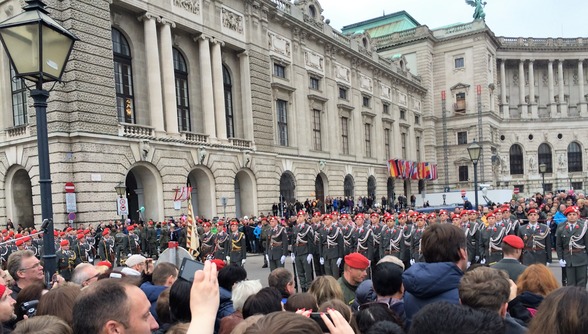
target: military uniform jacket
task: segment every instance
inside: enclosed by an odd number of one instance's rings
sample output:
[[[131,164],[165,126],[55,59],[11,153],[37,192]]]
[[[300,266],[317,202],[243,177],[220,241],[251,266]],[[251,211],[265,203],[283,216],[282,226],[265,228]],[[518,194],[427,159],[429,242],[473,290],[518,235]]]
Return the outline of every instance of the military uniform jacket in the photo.
[[[518,236],[523,240],[524,244],[522,259],[522,263],[526,265],[537,263],[545,264],[552,261],[550,229],[546,224],[537,223],[535,229],[530,223],[520,228]]]
[[[156,231],[153,227],[149,227],[146,233],[147,241],[149,244],[156,245],[157,239],[157,235]]]
[[[312,253],[317,256],[319,255],[320,241],[320,237],[323,226],[320,224],[314,224],[313,226],[312,224],[313,234],[314,236]]]
[[[213,256],[213,252],[214,254],[216,240],[215,239],[216,235],[210,231],[206,233],[205,233],[201,236],[200,249],[200,255],[202,259],[206,259]]]
[[[319,256],[327,260],[332,259],[343,258],[344,254],[344,248],[343,235],[339,227],[332,225],[329,227],[324,226],[319,237],[321,241],[319,251]]]
[[[404,248],[403,229],[399,226],[393,226],[392,228],[386,227],[383,228],[381,236],[380,250],[380,254],[382,257],[386,255],[393,255],[399,258],[401,253]]]
[[[421,228],[416,228],[413,233],[412,236],[411,240],[410,253],[411,259],[413,259],[417,262],[422,262],[423,260],[422,255],[421,240],[425,230],[425,227]]]
[[[379,223],[372,225],[370,227],[372,231],[372,241],[374,245],[374,249],[379,249],[380,244],[381,240],[381,234],[383,229],[383,225]]]
[[[66,281],[70,281],[72,272],[76,265],[81,262],[74,252],[75,251],[69,250],[65,250],[59,249],[56,253],[57,264],[57,268],[60,275],[63,276]]]
[[[244,233],[240,232],[235,233],[230,233],[230,237],[226,241],[225,248],[229,250],[230,262],[241,264],[241,260],[246,259],[246,241]]]
[[[130,250],[129,239],[127,235],[121,232],[118,232],[115,236],[115,250],[116,254],[120,254],[122,256],[126,257],[130,252]]]
[[[219,231],[221,232],[218,232],[215,238],[215,243],[214,258],[216,259],[220,259],[225,260],[226,256],[230,255],[229,254],[228,251],[230,251],[226,248],[228,239],[230,239],[229,235],[225,232],[223,231]]]
[[[369,225],[364,223],[364,225],[356,228],[356,235],[357,245],[356,252],[360,253],[365,256],[369,259],[373,259],[374,250],[374,246],[372,238],[372,230]]]
[[[559,258],[566,260],[566,267],[572,267],[588,265],[588,256],[586,247],[588,244],[588,224],[583,220],[579,220],[574,227],[568,223],[562,223],[558,228],[556,234],[556,249]]]
[[[170,240],[170,232],[169,228],[162,228],[161,230],[160,243],[160,247],[163,249],[167,249],[168,245],[168,243]]]
[[[480,229],[484,228],[483,224],[476,222],[467,221],[465,224],[462,224],[462,230],[464,231],[466,238],[466,243],[468,254],[468,261],[473,262],[475,256],[483,257],[483,254],[481,250],[481,233]]]
[[[282,256],[287,254],[288,247],[288,243],[287,232],[285,228],[281,226],[277,226],[277,227],[268,231],[268,240],[266,249],[266,253],[269,257],[270,260],[279,260]]]
[[[520,224],[518,220],[509,218],[510,219],[505,219],[500,222],[500,225],[504,226],[505,228],[505,235],[517,235],[520,230]],[[497,225],[499,225],[497,221]]]
[[[133,233],[129,233],[128,238],[129,236],[129,243],[130,253],[135,254],[139,254],[141,251],[139,235]]]
[[[98,254],[100,258],[102,261],[107,260],[113,263],[114,259],[114,242],[111,238],[107,240],[103,238],[102,239],[99,243],[98,250]]]
[[[401,247],[401,255],[400,259],[404,262],[408,262],[410,260],[411,256],[410,250],[413,234],[415,229],[413,224],[406,224],[403,226],[399,226],[399,227],[402,231],[403,236],[402,237],[404,247]]]
[[[495,225],[491,227],[489,226],[485,228],[481,231],[481,247],[480,251],[483,256],[486,260],[486,264],[491,264],[500,261],[503,256],[501,245],[502,247],[502,241],[505,235],[506,230],[504,227]]]
[[[313,249],[314,245],[314,232],[311,225],[305,222],[304,223],[295,225],[293,229],[292,240],[291,244],[293,253],[297,256],[304,256],[302,255],[312,254]]]
[[[80,261],[81,262],[88,262],[89,260],[89,253],[90,247],[87,242],[78,243],[73,246],[73,251],[76,256]]]
[[[356,229],[355,225],[349,224],[345,226],[340,226],[341,231],[343,235],[344,249],[344,255],[347,255],[355,251],[357,247],[356,232],[355,234]]]

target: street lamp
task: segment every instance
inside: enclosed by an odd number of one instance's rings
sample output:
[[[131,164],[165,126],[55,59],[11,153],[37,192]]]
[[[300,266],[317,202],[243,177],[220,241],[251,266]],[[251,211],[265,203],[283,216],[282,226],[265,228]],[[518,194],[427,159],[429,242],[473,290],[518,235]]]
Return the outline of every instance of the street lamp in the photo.
[[[474,141],[468,146],[467,150],[474,167],[474,181],[475,203],[475,209],[478,210],[478,191],[477,170],[477,166],[481,152],[481,146]]]
[[[120,198],[126,197],[126,186],[121,182],[120,181],[116,187],[115,185],[115,190],[117,194],[119,197]],[[124,224],[124,215],[121,214],[122,223]],[[118,208],[118,203],[117,206]]]
[[[545,174],[547,170],[547,166],[545,163],[541,163],[540,165],[539,163],[539,170],[542,175],[542,185],[543,199],[545,196]]]
[[[17,77],[23,78],[35,83],[35,87],[30,91],[30,95],[33,99],[36,114],[36,118],[41,206],[44,235],[44,258],[45,281],[49,284],[56,269],[56,258],[55,254],[52,197],[46,111],[49,91],[43,89],[43,83],[61,81],[62,76],[74,43],[78,38],[49,17],[45,9],[46,5],[40,0],[26,0],[26,4],[23,8],[23,12],[0,23],[0,38]]]

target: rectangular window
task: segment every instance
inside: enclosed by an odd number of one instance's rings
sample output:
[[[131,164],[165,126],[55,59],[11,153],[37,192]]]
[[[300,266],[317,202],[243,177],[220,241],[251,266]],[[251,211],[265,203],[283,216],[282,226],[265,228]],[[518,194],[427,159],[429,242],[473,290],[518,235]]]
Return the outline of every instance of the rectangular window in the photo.
[[[454,59],[455,69],[464,68],[465,64],[464,62],[464,58],[462,57],[458,57]]]
[[[468,143],[467,138],[467,133],[466,131],[462,131],[457,133],[457,144],[460,145],[465,145]]]
[[[278,144],[282,146],[288,146],[288,135],[287,112],[287,101],[281,100],[277,100],[276,103],[277,117],[278,139]]]
[[[278,64],[274,63],[274,76],[282,78],[286,78],[286,71],[285,66]]]
[[[320,79],[319,79],[315,77],[310,77],[310,89],[315,90],[320,90]]]
[[[406,151],[407,139],[407,135],[406,133],[402,133],[401,136],[401,144],[402,154],[402,158],[406,160],[407,158]]]
[[[17,126],[24,125],[28,124],[27,107],[27,89],[24,82],[24,79],[16,78],[16,73],[11,65],[10,69],[11,73],[12,104],[13,120],[13,126]]]
[[[313,144],[314,150],[318,151],[322,151],[321,134],[321,111],[319,110],[314,109],[313,112]]]
[[[415,116],[415,125],[421,124],[420,123],[420,116],[416,115]]]
[[[455,96],[456,102],[454,106],[454,110],[460,112],[465,112],[466,110],[466,104],[465,93],[461,92],[463,93],[457,93]]]
[[[400,119],[402,120],[406,120],[406,110],[404,109],[400,109]]]
[[[116,96],[118,116],[119,122],[135,124],[134,111],[133,84],[132,83],[132,73],[131,60],[124,58],[114,56],[114,70],[115,80]]]
[[[545,192],[549,192],[553,191],[553,184],[551,183],[546,183],[544,186],[544,188]]]
[[[341,148],[342,150],[342,154],[349,155],[349,151],[348,132],[348,118],[346,117],[342,117],[341,120],[341,134],[342,144]]]
[[[416,138],[416,151],[417,161],[422,161],[421,156],[421,148],[420,150],[421,142],[421,138],[422,137],[418,136]]]
[[[468,170],[468,166],[459,166],[458,173],[460,182],[467,182],[469,179]]]
[[[362,101],[362,106],[365,107],[369,108],[370,106],[370,97],[368,96],[363,96]]]
[[[178,131],[191,131],[191,124],[189,104],[188,93],[188,83],[187,76],[181,76],[176,74],[175,80],[176,92],[177,111],[178,123]]]
[[[348,100],[348,89],[344,87],[339,87],[339,98],[344,100]]]
[[[390,129],[384,129],[384,145],[385,149],[384,156],[386,160],[391,156],[390,149],[390,135],[391,133]]]
[[[365,156],[369,158],[371,158],[371,124],[365,124],[364,126],[365,146]]]
[[[390,105],[385,103],[383,105],[383,114],[390,114]]]
[[[573,189],[577,190],[582,189],[583,185],[583,183],[581,182],[572,182],[571,185]]]

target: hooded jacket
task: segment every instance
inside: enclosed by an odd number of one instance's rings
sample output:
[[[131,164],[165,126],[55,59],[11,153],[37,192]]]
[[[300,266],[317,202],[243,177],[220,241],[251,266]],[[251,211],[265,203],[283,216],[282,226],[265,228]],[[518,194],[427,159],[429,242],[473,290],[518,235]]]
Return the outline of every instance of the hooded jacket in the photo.
[[[450,262],[428,263],[421,262],[413,264],[403,275],[403,284],[405,289],[404,300],[404,305],[407,323],[407,328],[409,328],[411,323],[412,317],[423,307],[431,303],[439,301],[445,301],[455,304],[459,304],[459,299],[458,288],[463,272],[455,263]]]

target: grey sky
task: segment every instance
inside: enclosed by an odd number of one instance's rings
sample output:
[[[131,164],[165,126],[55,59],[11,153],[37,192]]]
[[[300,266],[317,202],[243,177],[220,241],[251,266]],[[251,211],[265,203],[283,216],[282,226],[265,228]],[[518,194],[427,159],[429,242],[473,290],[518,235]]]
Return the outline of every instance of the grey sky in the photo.
[[[485,8],[487,24],[497,36],[520,37],[588,37],[588,25],[585,20],[588,13],[588,1],[583,0],[487,0],[487,4]],[[455,23],[471,22],[474,9],[465,3],[465,0],[319,0],[323,10],[323,16],[331,21],[331,26],[340,30],[343,26],[380,16],[384,13],[388,14],[403,10],[407,11],[418,22],[432,29]]]

